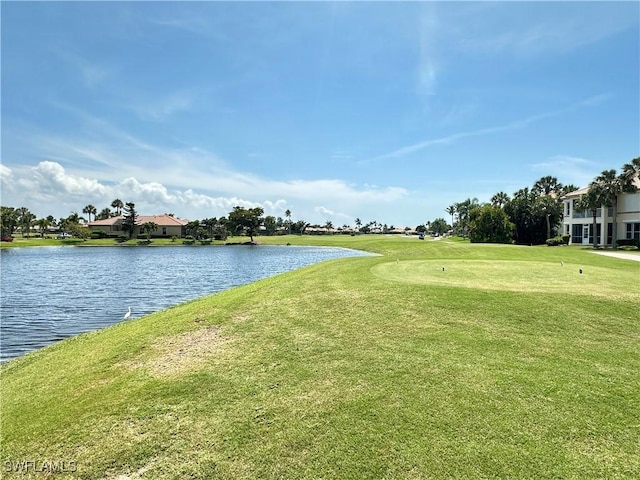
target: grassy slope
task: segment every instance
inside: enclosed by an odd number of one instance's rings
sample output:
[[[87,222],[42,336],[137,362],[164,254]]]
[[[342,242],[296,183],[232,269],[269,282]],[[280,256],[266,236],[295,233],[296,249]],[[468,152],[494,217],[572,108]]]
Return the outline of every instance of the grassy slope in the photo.
[[[382,256],[330,261],[225,292],[63,342],[8,363],[2,369],[2,460],[75,460],[81,478],[114,478],[125,473],[148,478],[419,478],[455,477],[556,478],[640,477],[640,387],[638,263],[599,256],[578,248],[515,247],[363,236],[269,239],[273,242],[333,244],[369,250]],[[556,274],[560,262],[575,273],[575,288],[556,293],[528,287],[522,261]],[[434,274],[428,262],[474,269],[475,280],[445,283],[416,281],[421,267]],[[508,289],[478,273],[494,260],[514,260],[513,287]],[[615,278],[624,293],[614,298],[596,294],[608,279]],[[605,280],[591,271],[607,272]]]

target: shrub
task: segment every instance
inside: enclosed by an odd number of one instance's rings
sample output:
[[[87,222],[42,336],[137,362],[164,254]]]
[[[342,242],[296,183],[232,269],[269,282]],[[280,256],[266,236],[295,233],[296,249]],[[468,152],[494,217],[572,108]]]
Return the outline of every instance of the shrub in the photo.
[[[561,238],[563,243],[566,245],[568,245],[571,237],[569,234],[564,234],[559,238]]]
[[[103,231],[92,231],[91,234],[90,238],[93,239],[100,239],[107,238],[107,233]]]
[[[546,240],[546,242],[545,242],[547,246],[555,246],[564,245],[568,244],[568,238],[566,239],[567,241],[565,242],[564,234],[563,236],[557,236]]]
[[[617,242],[617,246],[628,246],[635,247],[639,249],[640,249],[640,239],[618,239]]]

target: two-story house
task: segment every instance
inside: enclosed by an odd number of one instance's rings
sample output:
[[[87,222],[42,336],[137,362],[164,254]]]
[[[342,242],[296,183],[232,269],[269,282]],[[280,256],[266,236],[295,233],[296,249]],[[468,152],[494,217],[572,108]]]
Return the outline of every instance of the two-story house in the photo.
[[[616,226],[613,225],[613,207],[602,206],[596,210],[596,232],[597,244],[601,246],[608,246],[612,245],[613,228],[616,228],[617,239],[640,239],[640,190],[633,193],[623,193],[618,196],[617,205]],[[579,212],[576,206],[582,196],[589,191],[589,187],[585,187],[566,194],[562,199],[564,204],[563,227],[563,233],[571,235],[570,244],[593,244],[593,214],[590,210]],[[636,178],[634,182],[640,189],[640,179]]]

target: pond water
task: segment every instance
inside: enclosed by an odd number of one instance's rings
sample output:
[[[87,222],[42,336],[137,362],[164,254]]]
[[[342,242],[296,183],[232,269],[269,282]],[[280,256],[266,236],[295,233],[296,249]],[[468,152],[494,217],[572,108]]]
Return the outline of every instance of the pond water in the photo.
[[[334,258],[369,255],[367,253],[346,249],[326,247],[260,246],[239,246],[187,247],[50,247],[3,249],[0,255],[0,361],[5,361],[54,342],[83,332],[95,330],[122,321],[128,307],[132,308],[131,319],[205,295]]]

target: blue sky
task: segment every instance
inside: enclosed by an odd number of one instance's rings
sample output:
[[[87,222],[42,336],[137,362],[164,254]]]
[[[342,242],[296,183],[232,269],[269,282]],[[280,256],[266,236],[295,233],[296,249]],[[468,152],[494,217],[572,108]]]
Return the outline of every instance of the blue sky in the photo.
[[[618,168],[640,154],[640,2],[291,2],[2,2],[2,154],[0,170],[2,206],[27,207],[36,215],[62,217],[93,203],[100,211],[116,198],[135,202],[140,214],[170,213],[192,220],[225,215],[236,205],[263,207],[268,215],[281,216],[290,208],[293,220],[352,225],[356,219],[411,227],[439,217],[447,218],[446,206],[473,196],[485,202],[497,191],[513,192],[548,174],[581,187],[604,169]]]

